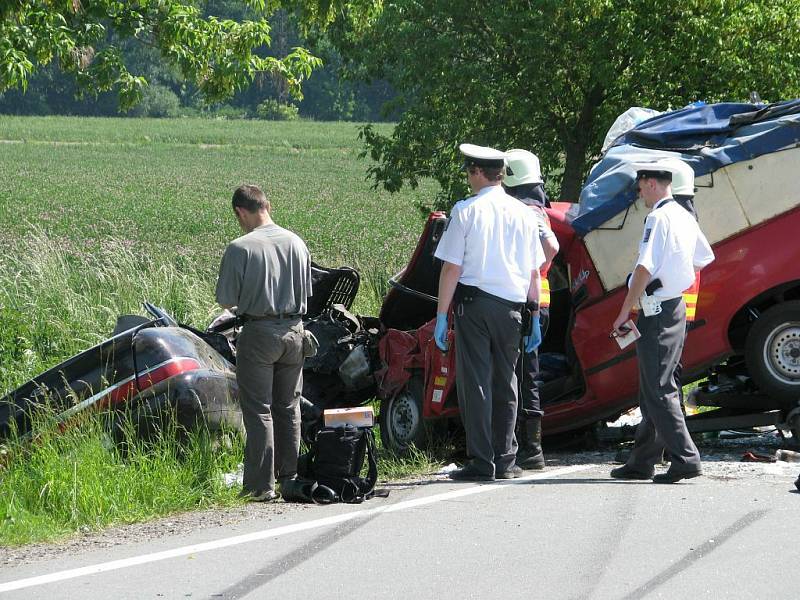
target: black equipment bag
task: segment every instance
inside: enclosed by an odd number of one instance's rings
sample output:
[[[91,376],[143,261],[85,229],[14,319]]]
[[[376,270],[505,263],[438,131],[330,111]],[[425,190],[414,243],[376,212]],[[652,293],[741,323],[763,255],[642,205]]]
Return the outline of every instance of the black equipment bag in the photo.
[[[300,456],[298,462],[298,477],[316,483],[309,488],[309,499],[316,503],[329,503],[333,502],[360,503],[372,496],[377,479],[377,463],[374,433],[370,427],[357,428],[349,425],[335,428],[326,427],[318,431],[309,452]],[[367,477],[360,476],[366,458],[368,465]]]

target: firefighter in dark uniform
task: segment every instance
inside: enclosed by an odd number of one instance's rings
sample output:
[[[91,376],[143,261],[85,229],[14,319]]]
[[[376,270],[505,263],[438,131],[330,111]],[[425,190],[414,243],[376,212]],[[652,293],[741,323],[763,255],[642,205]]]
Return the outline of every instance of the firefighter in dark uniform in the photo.
[[[547,275],[553,260],[559,249],[558,241],[550,226],[550,221],[544,209],[549,206],[549,200],[545,192],[538,157],[527,150],[513,149],[506,152],[506,165],[507,171],[503,179],[503,185],[508,194],[516,198],[529,207],[537,219],[539,239],[544,253],[544,262],[540,269],[541,289],[539,305],[541,330],[545,336],[549,317],[550,291]],[[545,461],[541,444],[543,411],[541,407],[540,391],[536,381],[539,371],[538,348],[529,353],[523,352],[519,358],[518,371],[520,380],[517,434],[519,446],[515,463],[523,469],[537,470],[545,467]]]
[[[533,351],[541,342],[538,310],[539,288],[539,269],[543,261],[534,214],[525,206],[505,193],[501,185],[505,160],[504,152],[463,143],[459,148],[465,159],[464,166],[474,195],[455,204],[434,256],[443,261],[439,283],[437,315],[434,337],[438,348],[447,351],[448,312],[453,301],[456,347],[456,378],[459,409],[465,429],[469,462],[450,476],[457,480],[490,481],[496,478],[507,479],[518,477],[522,471],[515,463],[517,445],[514,433],[517,409],[517,380],[515,368],[524,334],[526,350]],[[523,332],[523,315],[528,301],[535,310],[529,326]]]
[[[695,280],[696,272],[714,260],[713,251],[692,215],[672,199],[672,171],[655,169],[637,170],[637,185],[640,197],[651,211],[646,219],[636,267],[629,281],[629,288],[613,327],[612,335],[625,335],[624,325],[638,300],[640,308],[637,326],[642,336],[637,342],[639,373],[639,403],[643,418],[636,431],[634,447],[625,465],[611,471],[611,477],[621,479],[652,479],[656,483],[672,483],[703,474],[699,453],[689,434],[679,400],[679,384],[675,376],[685,340],[686,307],[682,294]],[[666,473],[654,475],[654,468],[666,450],[671,463]],[[645,293],[647,286],[657,278],[661,284],[650,296]]]

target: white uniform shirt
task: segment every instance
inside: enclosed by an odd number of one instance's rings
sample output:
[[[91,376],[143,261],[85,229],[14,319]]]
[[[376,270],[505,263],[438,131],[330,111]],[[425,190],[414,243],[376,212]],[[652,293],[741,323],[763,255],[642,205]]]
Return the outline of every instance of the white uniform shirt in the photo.
[[[459,281],[464,284],[478,287],[483,291],[513,302],[526,302],[530,284],[531,272],[538,269],[544,261],[544,254],[539,239],[537,222],[532,210],[516,199],[506,194],[500,185],[483,187],[476,195],[460,201],[454,207],[435,253],[436,258],[463,267]]]
[[[643,237],[640,245],[637,263],[647,269],[651,275],[651,280],[659,278],[663,286],[652,294],[661,301],[678,297],[694,282],[695,271],[703,268],[714,260],[714,254],[707,240],[693,216],[676,202],[667,197],[659,201],[646,218]]]

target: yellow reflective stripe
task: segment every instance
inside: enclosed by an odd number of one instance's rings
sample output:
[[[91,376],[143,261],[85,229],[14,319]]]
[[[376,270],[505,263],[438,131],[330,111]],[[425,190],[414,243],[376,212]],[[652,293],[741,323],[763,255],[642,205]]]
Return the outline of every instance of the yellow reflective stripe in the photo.
[[[698,300],[700,280],[700,274],[697,273],[694,281],[690,287],[684,291],[682,295],[686,306],[686,322],[694,322],[696,315],[696,308]]]
[[[549,281],[545,278],[541,278],[541,291],[540,295],[539,302],[540,307],[549,307],[550,303],[550,290]]]

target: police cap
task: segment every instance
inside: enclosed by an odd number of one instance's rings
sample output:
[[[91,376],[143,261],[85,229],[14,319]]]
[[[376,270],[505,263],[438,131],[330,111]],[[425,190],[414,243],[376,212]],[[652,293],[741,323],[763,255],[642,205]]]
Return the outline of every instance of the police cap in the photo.
[[[485,147],[467,143],[459,144],[459,150],[465,157],[464,168],[472,166],[494,168],[502,168],[505,164],[506,154],[493,148]]]
[[[671,182],[673,178],[672,172],[668,170],[646,169],[637,170],[636,175],[636,181],[647,178],[653,178],[661,180],[669,181]]]

